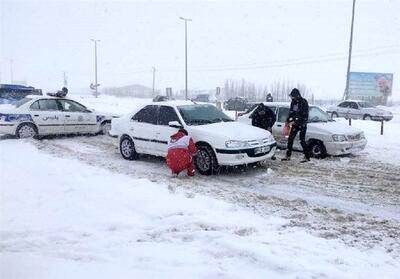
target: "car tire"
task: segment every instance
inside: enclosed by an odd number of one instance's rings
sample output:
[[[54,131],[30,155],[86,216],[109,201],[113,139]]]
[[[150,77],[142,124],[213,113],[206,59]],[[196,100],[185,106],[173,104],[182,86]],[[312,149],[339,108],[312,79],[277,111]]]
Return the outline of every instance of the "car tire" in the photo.
[[[363,120],[372,120],[372,117],[369,115],[367,114],[363,116]]]
[[[136,151],[133,140],[129,137],[127,136],[123,136],[120,141],[120,152],[123,158],[127,160],[134,160],[138,159],[139,156],[137,152]]]
[[[16,130],[16,136],[19,138],[33,138],[37,137],[38,133],[38,131],[35,125],[31,123],[23,123],[18,126]]]
[[[334,118],[338,118],[339,116],[337,112],[332,112],[331,115],[332,120]]]
[[[206,145],[199,145],[198,148],[197,154],[195,158],[195,164],[197,169],[200,174],[205,175],[211,175],[215,173],[219,168],[219,167],[216,156],[214,152],[210,146]]]
[[[108,122],[103,122],[100,127],[100,134],[107,135],[111,128],[111,123],[107,121]]]
[[[309,150],[311,157],[319,159],[322,159],[326,157],[327,155],[326,149],[323,143],[319,141],[315,140],[314,140],[309,143]]]

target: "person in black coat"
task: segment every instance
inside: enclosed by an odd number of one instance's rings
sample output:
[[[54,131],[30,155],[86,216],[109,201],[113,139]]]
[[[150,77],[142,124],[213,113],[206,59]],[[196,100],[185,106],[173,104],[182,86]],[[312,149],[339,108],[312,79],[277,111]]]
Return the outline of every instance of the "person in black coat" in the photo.
[[[262,103],[260,103],[254,112],[252,116],[252,126],[254,126],[262,129],[267,130],[271,133],[272,133],[272,127],[276,121],[276,116],[274,112],[268,107],[266,106]],[[270,159],[274,160],[277,158],[273,155]]]
[[[257,107],[253,114],[252,121],[252,126],[258,127],[262,129],[269,130],[267,131],[272,132],[272,127],[274,124],[276,120],[276,116],[274,112],[268,107],[266,106],[262,103],[260,103]]]
[[[294,88],[290,94],[291,99],[292,99],[290,107],[289,115],[286,122],[287,124],[292,123],[292,125],[289,136],[288,141],[286,157],[281,160],[286,161],[290,159],[292,153],[293,143],[296,136],[299,131],[300,133],[300,142],[303,149],[304,155],[304,159],[300,162],[305,162],[310,161],[310,154],[308,146],[305,140],[309,112],[309,108],[307,100],[302,97],[298,89]]]
[[[273,102],[273,97],[271,93],[268,93],[266,97],[266,102]]]

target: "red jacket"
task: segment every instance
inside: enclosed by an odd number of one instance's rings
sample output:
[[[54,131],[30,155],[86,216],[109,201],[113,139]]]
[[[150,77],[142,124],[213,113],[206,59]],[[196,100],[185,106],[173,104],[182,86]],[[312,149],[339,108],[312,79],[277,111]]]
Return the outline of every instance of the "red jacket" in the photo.
[[[186,169],[193,165],[192,156],[196,154],[197,150],[193,140],[190,136],[186,136],[183,132],[178,132],[171,136],[168,145],[167,164],[173,172],[178,173],[185,169]]]

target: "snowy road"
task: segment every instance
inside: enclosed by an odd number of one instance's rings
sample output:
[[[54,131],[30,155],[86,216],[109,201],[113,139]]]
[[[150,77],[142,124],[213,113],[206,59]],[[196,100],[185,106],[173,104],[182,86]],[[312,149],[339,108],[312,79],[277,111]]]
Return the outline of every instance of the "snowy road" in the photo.
[[[383,247],[387,253],[396,258],[400,256],[400,188],[400,166],[375,162],[365,152],[355,156],[336,157],[323,160],[314,160],[309,164],[298,164],[301,154],[295,154],[291,162],[270,161],[260,167],[223,169],[220,174],[211,177],[197,176],[193,179],[185,177],[171,178],[162,158],[144,157],[137,161],[127,161],[122,159],[109,137],[105,136],[89,137],[81,136],[38,140],[33,140],[33,144],[39,149],[55,156],[77,159],[88,164],[131,176],[137,178],[145,178],[158,183],[167,183],[171,192],[178,188],[183,189],[189,196],[198,193],[205,194],[223,200],[236,203],[253,210],[261,216],[271,215],[284,217],[290,220],[288,226],[303,227],[313,234],[325,238],[338,238],[348,245],[364,249],[374,247]]]

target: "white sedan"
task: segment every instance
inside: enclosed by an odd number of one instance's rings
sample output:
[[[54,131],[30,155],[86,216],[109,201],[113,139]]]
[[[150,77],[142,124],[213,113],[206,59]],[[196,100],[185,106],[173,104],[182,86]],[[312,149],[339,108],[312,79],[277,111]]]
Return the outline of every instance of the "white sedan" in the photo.
[[[340,103],[336,106],[332,106],[328,107],[327,111],[331,116],[332,118],[339,117],[368,120],[389,121],[393,119],[393,115],[391,112],[378,108],[367,102],[358,100],[347,100]]]
[[[365,139],[364,132],[354,127],[332,121],[322,109],[316,106],[309,106],[309,117],[306,135],[306,141],[314,158],[323,158],[329,155],[338,155],[349,154],[358,151],[363,150],[367,144],[367,140]],[[290,104],[282,102],[264,102],[264,105],[268,107],[274,111],[277,117],[274,126],[272,127],[272,131],[279,147],[286,148],[288,139],[283,134],[283,128],[289,114]],[[254,107],[239,117],[238,121],[251,125],[252,118],[255,107]],[[302,150],[299,139],[299,134],[298,134],[293,145],[293,149],[298,150]]]
[[[46,96],[29,95],[12,105],[0,105],[0,134],[8,134],[17,136],[19,138],[24,138],[44,135],[61,134],[84,134],[88,133],[92,134],[101,133],[107,134],[110,128],[111,116],[106,114],[94,112],[83,105],[71,99]]]
[[[167,101],[167,102],[144,105],[126,116],[112,120],[110,135],[118,138],[118,143],[122,157],[129,160],[137,159],[139,153],[167,157],[167,145],[171,135],[177,132],[178,128],[182,127],[186,129],[197,145],[198,151],[195,161],[199,173],[206,175],[213,174],[221,165],[230,166],[248,164],[263,161],[272,157],[275,153],[276,143],[272,135],[267,131],[240,123],[234,121],[214,106],[209,104],[199,104],[189,101]]]

